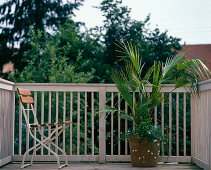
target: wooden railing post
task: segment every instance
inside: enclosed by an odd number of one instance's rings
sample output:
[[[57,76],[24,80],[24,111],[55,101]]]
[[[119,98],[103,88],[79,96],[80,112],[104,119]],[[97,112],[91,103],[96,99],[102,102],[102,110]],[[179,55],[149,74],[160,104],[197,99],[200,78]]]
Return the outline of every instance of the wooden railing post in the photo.
[[[0,167],[12,161],[13,151],[13,139],[14,126],[13,122],[14,118],[14,93],[13,91],[14,83],[0,78]]]
[[[105,163],[106,161],[106,137],[105,139],[106,133],[106,126],[105,113],[104,113],[101,111],[105,108],[106,102],[106,94],[105,87],[101,87],[99,91],[99,113],[100,111],[99,116],[99,163]]]
[[[208,107],[209,121],[208,119],[209,123],[209,144],[208,142],[209,150],[209,161],[208,159],[209,165],[209,169],[211,169],[211,122],[210,124],[211,120],[211,107],[210,103],[211,99],[211,89],[209,89],[208,94],[207,103]]]

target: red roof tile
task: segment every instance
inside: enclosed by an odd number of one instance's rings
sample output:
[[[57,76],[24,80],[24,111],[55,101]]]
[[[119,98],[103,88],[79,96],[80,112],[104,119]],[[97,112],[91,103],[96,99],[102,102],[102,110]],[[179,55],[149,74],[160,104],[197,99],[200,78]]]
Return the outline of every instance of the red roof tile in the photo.
[[[189,59],[200,59],[211,71],[211,44],[201,44],[197,45],[184,45],[184,46],[181,52],[183,53],[184,52],[188,51],[187,56],[186,54],[188,60]]]

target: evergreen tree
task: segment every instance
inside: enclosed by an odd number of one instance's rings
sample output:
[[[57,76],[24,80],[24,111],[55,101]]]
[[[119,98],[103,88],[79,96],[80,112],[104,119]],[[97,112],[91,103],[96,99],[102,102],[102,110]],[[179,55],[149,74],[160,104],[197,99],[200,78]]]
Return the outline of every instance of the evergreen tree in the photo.
[[[20,49],[18,54],[13,58],[1,59],[7,57],[1,54],[0,59],[5,62],[1,62],[1,67],[7,60],[11,60],[14,62],[18,69],[22,69],[23,65],[19,63],[22,61],[22,57],[24,52],[27,48],[24,41],[29,31],[30,26],[33,26],[35,30],[42,30],[51,29],[56,27],[61,24],[65,23],[66,19],[74,16],[74,10],[78,8],[84,0],[76,0],[73,2],[68,1],[65,3],[61,0],[9,0],[1,5],[0,6],[0,31],[1,37],[6,37],[6,45],[10,44],[13,46],[15,42],[20,43]],[[2,48],[6,48],[5,45],[5,41],[3,42],[1,41]]]
[[[28,32],[30,26],[33,25],[35,30],[39,29],[40,30],[44,30],[47,28],[51,28],[60,24],[63,24],[66,20],[67,18],[71,18],[74,14],[74,9],[78,9],[79,6],[83,0],[78,0],[73,3],[69,1],[68,0],[66,4],[65,2],[64,4],[62,0],[50,0],[52,1],[46,0],[9,0],[0,6],[0,13],[1,17],[0,20],[0,24],[6,24],[6,26],[2,26],[1,30],[3,34],[4,33],[9,35],[9,39],[11,42],[18,41],[22,38],[26,38],[25,37]]]

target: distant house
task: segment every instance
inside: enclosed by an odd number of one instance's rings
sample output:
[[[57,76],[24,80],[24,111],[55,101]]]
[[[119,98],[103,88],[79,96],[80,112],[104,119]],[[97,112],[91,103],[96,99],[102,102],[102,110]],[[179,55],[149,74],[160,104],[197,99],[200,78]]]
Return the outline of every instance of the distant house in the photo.
[[[6,73],[10,71],[11,71],[13,75],[15,71],[14,70],[14,65],[11,61],[8,63],[3,65],[2,73]]]
[[[182,50],[181,52],[183,53],[184,52],[188,51],[187,56],[186,54],[188,60],[189,59],[200,59],[211,71],[211,44],[198,44],[194,45],[185,45]]]

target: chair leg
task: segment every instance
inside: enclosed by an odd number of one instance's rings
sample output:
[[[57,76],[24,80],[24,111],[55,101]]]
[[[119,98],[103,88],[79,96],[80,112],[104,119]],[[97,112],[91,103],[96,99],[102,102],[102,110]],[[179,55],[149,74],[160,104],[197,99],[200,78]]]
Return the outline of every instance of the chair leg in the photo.
[[[61,151],[65,159],[65,163],[68,165],[67,159],[67,155],[66,154],[59,146],[55,144],[51,141],[50,142],[51,144],[60,151]]]
[[[22,161],[21,168],[24,168],[31,165],[32,164],[26,164],[24,165],[25,160],[26,156],[30,151],[35,149],[36,151],[36,146],[37,148],[40,144],[39,143],[37,144],[31,148],[26,151],[23,156]]]
[[[35,150],[34,148],[33,153],[30,164],[32,165],[33,163],[34,157],[36,152],[36,148]]]
[[[63,167],[68,166],[67,155],[66,154],[59,146],[52,142],[54,139],[55,141],[55,138],[59,136],[67,127],[63,127],[62,129],[60,128],[61,129],[58,128],[59,131],[57,135],[50,139],[50,137],[47,141],[46,139],[46,143],[44,142],[46,144],[50,142],[55,148],[56,150],[56,148],[60,151],[61,151],[65,159],[65,164],[60,166],[60,164],[58,164],[58,167],[59,169]],[[45,139],[49,138],[42,133],[39,134]],[[41,132],[40,130],[39,132]]]

